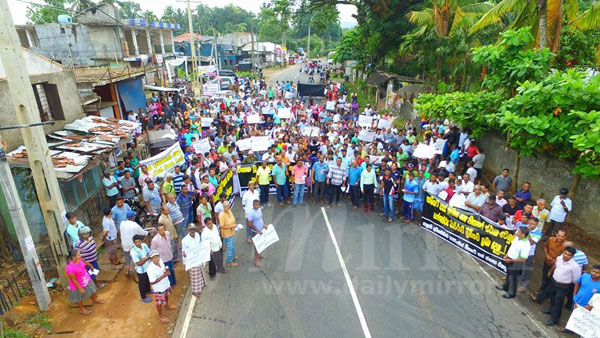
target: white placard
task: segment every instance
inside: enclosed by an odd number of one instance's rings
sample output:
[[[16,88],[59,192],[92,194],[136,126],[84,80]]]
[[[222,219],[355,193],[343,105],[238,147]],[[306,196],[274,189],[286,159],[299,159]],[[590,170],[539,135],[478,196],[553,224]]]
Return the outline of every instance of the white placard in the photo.
[[[376,134],[375,132],[370,132],[366,130],[361,130],[359,133],[358,138],[359,140],[369,142],[373,142],[374,138]]]
[[[370,161],[372,164],[379,165],[381,164],[381,160],[385,157],[383,156],[379,156],[369,155]]]
[[[251,138],[252,142],[252,146],[251,150],[254,151],[266,151],[272,144],[272,142],[269,136],[255,136]]]
[[[370,128],[372,126],[373,118],[374,117],[363,115],[359,115],[358,121],[358,125],[362,127]]]
[[[326,106],[326,110],[329,111],[334,111],[335,109],[335,101],[327,101]]]
[[[197,246],[192,246],[186,250],[186,259],[185,270],[187,271],[193,268],[200,266],[204,263],[210,261],[210,241],[204,240]]]
[[[291,109],[289,108],[279,108],[278,111],[277,115],[278,115],[280,119],[290,119],[291,117]]]
[[[160,153],[152,157],[145,160],[139,162],[140,165],[146,165],[148,168],[148,170],[152,175],[161,177],[168,172],[173,171],[175,166],[180,166],[185,164],[185,160],[184,155],[178,142],[177,142]]]
[[[594,314],[590,311],[581,307],[576,307],[578,308],[574,309],[566,325],[566,329],[571,331],[585,338],[596,338],[600,337],[600,317]]]
[[[391,127],[392,122],[391,120],[383,119],[379,119],[377,127],[379,129],[387,129]]]
[[[236,144],[240,152],[241,151],[246,151],[252,149],[252,141],[249,137],[248,139],[243,139],[236,141]]]
[[[206,117],[202,117],[201,120],[201,127],[210,127],[214,119],[212,118]]]
[[[200,140],[193,143],[192,146],[196,154],[204,154],[211,151],[210,150],[211,146],[210,147],[210,142],[208,138],[205,138]]]
[[[247,123],[250,124],[256,124],[260,123],[260,115],[258,114],[252,114],[247,116]]]
[[[320,134],[320,129],[319,127],[309,126],[307,128],[306,126],[302,132],[303,135],[310,137],[318,137]]]
[[[435,147],[426,145],[427,144],[419,143],[413,153],[413,157],[423,159],[430,159],[434,157],[436,152],[436,151]]]
[[[444,147],[447,141],[448,140],[444,139],[438,138],[434,144],[435,150],[435,154],[442,154],[443,152]]]
[[[285,95],[285,99],[288,100],[292,99],[294,97],[294,93],[293,93],[290,91],[286,91]]]
[[[263,230],[262,234],[258,234],[254,236],[252,240],[257,252],[260,254],[268,247],[273,244],[279,241],[279,238],[276,231],[274,226],[272,225],[268,225],[267,229]]]

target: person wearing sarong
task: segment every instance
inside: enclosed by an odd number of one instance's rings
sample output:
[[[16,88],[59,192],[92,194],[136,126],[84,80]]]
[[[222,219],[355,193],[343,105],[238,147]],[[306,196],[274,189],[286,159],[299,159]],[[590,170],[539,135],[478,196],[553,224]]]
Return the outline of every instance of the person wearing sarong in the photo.
[[[199,266],[190,268],[188,270],[192,292],[194,296],[198,297],[203,289],[207,284],[206,267],[206,263],[203,263]],[[197,232],[197,227],[195,223],[188,223],[188,235],[183,238],[182,243],[182,256],[183,264],[186,265],[186,252],[188,252],[192,249],[200,245],[201,241],[201,236]]]

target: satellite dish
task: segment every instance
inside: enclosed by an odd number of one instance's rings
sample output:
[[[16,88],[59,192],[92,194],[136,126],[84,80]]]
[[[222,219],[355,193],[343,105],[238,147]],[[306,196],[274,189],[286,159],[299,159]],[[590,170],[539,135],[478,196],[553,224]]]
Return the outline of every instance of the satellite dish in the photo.
[[[61,24],[71,24],[72,22],[72,18],[68,15],[59,15],[58,18],[58,22]]]

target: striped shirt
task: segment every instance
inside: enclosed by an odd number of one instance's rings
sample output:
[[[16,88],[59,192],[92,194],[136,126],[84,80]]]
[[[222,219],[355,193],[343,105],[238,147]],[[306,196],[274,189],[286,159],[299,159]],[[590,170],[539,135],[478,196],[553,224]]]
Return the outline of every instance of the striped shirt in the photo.
[[[81,239],[76,242],[75,248],[80,250],[83,259],[89,263],[97,261],[97,248],[92,236],[90,236],[88,240],[89,241],[82,241]]]
[[[183,185],[183,180],[184,174],[182,173],[178,173],[180,174],[173,174],[173,182],[176,194],[179,194],[181,190],[181,186]]]
[[[338,186],[342,185],[345,179],[347,178],[348,174],[347,169],[343,166],[337,167],[339,166],[335,165],[330,167],[330,170],[328,174],[328,178],[330,179],[330,184]]]
[[[174,223],[181,221],[184,217],[180,209],[179,205],[176,204],[178,203],[174,203],[168,202],[167,205],[169,209],[169,213]]]
[[[572,259],[583,269],[583,267],[589,263],[588,259],[586,255],[583,251],[579,250],[576,250],[576,252],[574,255]]]

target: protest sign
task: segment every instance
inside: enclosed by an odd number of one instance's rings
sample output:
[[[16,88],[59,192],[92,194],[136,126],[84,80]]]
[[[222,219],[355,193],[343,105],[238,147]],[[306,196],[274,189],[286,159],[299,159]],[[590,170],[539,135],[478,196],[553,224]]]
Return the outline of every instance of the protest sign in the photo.
[[[302,132],[303,135],[310,137],[316,137],[320,135],[320,130],[318,127],[308,126],[310,127],[305,127],[303,131]]]
[[[444,139],[438,138],[434,144],[435,152],[435,154],[440,154],[440,156],[443,152],[443,150],[447,141],[448,140]]]
[[[366,130],[361,130],[359,133],[358,139],[362,141],[371,142],[373,142],[376,132],[370,132]]]
[[[278,113],[277,113],[280,119],[290,119],[291,117],[291,109],[289,108],[280,108],[279,110],[278,108]]]
[[[566,329],[571,331],[580,336],[586,338],[600,338],[600,317],[596,315],[590,311],[581,307],[577,307],[572,312],[566,325]]]
[[[252,146],[251,150],[254,151],[266,151],[272,144],[272,142],[269,136],[255,136],[251,137],[252,142]]]
[[[294,97],[294,93],[290,91],[286,91],[285,95],[285,99],[288,100],[292,99]]]
[[[329,111],[334,111],[335,109],[335,101],[327,101],[326,106],[326,110]]]
[[[358,120],[358,125],[361,127],[371,128],[373,121],[373,117],[364,115],[359,115]]]
[[[383,119],[379,119],[377,127],[379,129],[389,129],[391,126],[392,122],[391,120]]]
[[[413,157],[421,159],[430,159],[434,157],[435,155],[435,147],[431,146],[421,143],[419,143],[413,152]]]
[[[515,231],[502,228],[495,224],[490,222],[479,215],[466,210],[461,210],[450,206],[438,197],[427,194],[426,192],[421,227],[501,272],[506,273],[506,265],[503,259],[513,239]]]
[[[156,155],[145,160],[139,162],[141,167],[141,165],[147,165],[149,173],[155,176],[162,176],[168,172],[173,171],[176,165],[180,166],[185,164],[185,160],[184,155],[178,142],[177,142],[171,146],[160,153]]]
[[[210,143],[209,138],[205,138],[195,142],[192,144],[193,148],[196,153],[204,154],[210,151]]]
[[[256,124],[260,123],[260,115],[258,114],[252,114],[247,116],[247,123],[250,124]]]
[[[194,246],[186,250],[186,259],[185,270],[187,271],[193,268],[201,266],[204,263],[210,261],[210,242],[205,240],[201,242],[198,246]],[[195,236],[199,236],[198,234]]]
[[[252,238],[253,243],[255,246],[256,250],[259,254],[263,252],[266,248],[280,240],[274,227],[271,223],[268,228],[262,231],[262,234],[258,234]]]
[[[241,151],[246,151],[251,149],[252,147],[252,140],[250,139],[242,139],[235,142],[240,152]]]
[[[212,118],[206,117],[202,117],[201,120],[201,127],[210,127],[213,122],[214,119]]]

